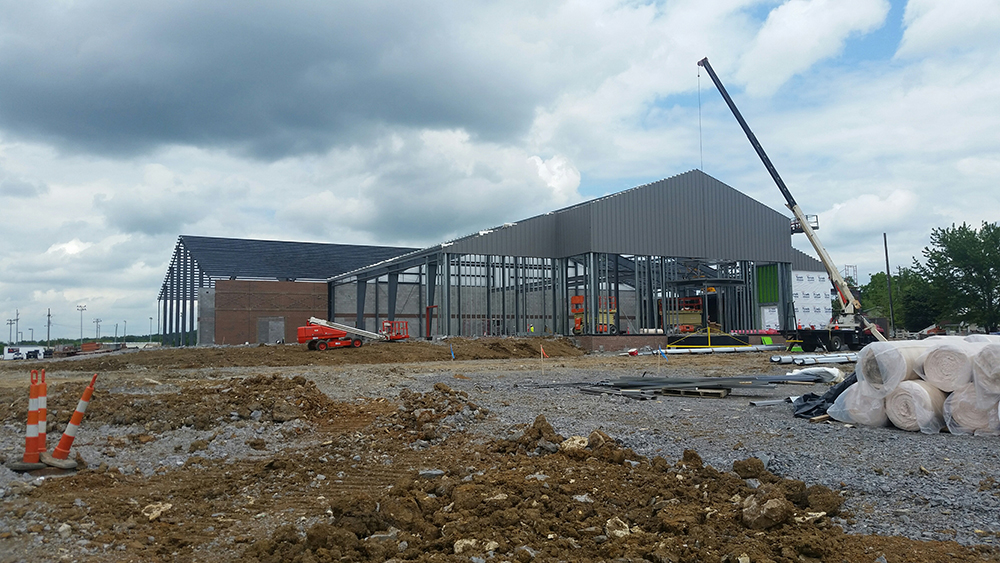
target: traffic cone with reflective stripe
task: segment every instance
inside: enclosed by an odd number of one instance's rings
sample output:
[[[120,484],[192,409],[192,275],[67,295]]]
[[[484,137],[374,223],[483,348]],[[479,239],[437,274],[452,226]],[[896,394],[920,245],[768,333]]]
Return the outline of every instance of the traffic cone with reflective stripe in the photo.
[[[17,471],[29,471],[44,468],[45,464],[40,462],[37,442],[38,434],[38,399],[39,393],[38,374],[37,370],[31,370],[29,393],[29,400],[25,444],[25,450],[22,461],[9,463],[8,468]]]
[[[95,373],[90,384],[86,389],[58,444],[51,455],[47,453],[41,454],[41,460],[46,464],[63,469],[75,469],[78,464],[75,460],[69,460],[68,455],[77,431],[86,411],[93,393],[97,375]]]
[[[45,371],[43,368],[40,373],[40,379],[38,385],[39,392],[38,403],[38,419],[37,426],[38,430],[37,443],[37,452],[42,453],[47,452],[47,384],[45,380]]]

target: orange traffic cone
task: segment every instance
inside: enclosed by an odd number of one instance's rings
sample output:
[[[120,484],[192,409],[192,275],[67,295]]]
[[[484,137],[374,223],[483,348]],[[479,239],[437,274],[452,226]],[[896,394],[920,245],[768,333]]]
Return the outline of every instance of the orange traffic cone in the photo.
[[[37,452],[42,453],[47,451],[47,384],[45,380],[45,371],[43,368],[40,373],[40,379],[38,385],[39,392],[38,403],[38,419],[37,426],[38,430],[37,443]]]
[[[12,462],[7,466],[11,469],[17,471],[29,471],[44,468],[45,464],[40,462],[37,442],[38,436],[38,401],[39,393],[38,374],[37,370],[31,370],[29,393],[29,405],[25,444],[25,451],[21,462]]]
[[[86,411],[93,393],[97,375],[95,373],[90,384],[86,389],[58,444],[52,454],[44,453],[39,456],[43,463],[62,469],[75,469],[78,464],[75,460],[69,460],[68,455],[77,431]]]

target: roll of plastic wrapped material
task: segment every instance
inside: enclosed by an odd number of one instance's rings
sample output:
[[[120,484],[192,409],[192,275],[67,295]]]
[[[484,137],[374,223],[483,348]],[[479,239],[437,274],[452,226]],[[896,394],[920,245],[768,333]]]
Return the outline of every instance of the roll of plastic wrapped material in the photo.
[[[973,374],[973,382],[976,388],[977,404],[979,408],[984,409],[997,402],[1000,397],[1000,344],[987,344],[981,348],[972,360]]]
[[[998,406],[1000,399],[986,408],[979,408],[974,383],[969,383],[950,394],[944,402],[943,412],[946,425],[952,434],[1000,435],[1000,414]]]
[[[932,385],[922,380],[908,380],[902,382],[886,397],[885,404],[886,413],[890,421],[898,428],[909,431],[918,431],[929,434],[938,433],[945,425],[943,410],[946,394]]]
[[[859,352],[856,368],[859,383],[866,386],[865,393],[874,397],[885,397],[895,389],[902,381],[918,379],[917,369],[920,357],[930,346],[922,341],[902,341],[900,342],[876,342],[869,344]]]
[[[965,337],[966,341],[970,342],[989,343],[1000,344],[1000,335],[988,334],[973,334]]]
[[[939,389],[946,392],[951,392],[972,382],[973,357],[987,344],[979,342],[969,342],[963,339],[937,342],[923,353],[918,360],[918,366],[915,370],[919,376]]]
[[[864,387],[856,382],[841,393],[827,411],[831,418],[843,422],[875,427],[880,427],[888,425],[888,420],[884,406],[884,398],[867,395]]]

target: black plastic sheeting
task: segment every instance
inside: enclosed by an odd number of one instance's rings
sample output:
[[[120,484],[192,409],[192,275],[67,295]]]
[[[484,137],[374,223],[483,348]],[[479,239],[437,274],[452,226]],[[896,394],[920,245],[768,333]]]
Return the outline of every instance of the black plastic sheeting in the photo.
[[[793,402],[794,416],[801,418],[811,418],[826,414],[829,408],[834,402],[840,394],[857,381],[857,374],[854,371],[841,382],[831,388],[821,396],[811,393],[805,394],[799,397]]]

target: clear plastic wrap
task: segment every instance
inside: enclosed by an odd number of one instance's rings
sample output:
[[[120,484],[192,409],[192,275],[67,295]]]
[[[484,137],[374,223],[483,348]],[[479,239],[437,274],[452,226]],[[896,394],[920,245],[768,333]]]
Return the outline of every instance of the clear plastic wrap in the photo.
[[[1000,344],[1000,335],[990,334],[972,334],[965,337],[965,341],[972,342],[989,343]]]
[[[899,383],[896,387],[885,399],[885,410],[890,421],[898,428],[909,431],[919,431],[928,434],[938,433],[945,425],[943,410],[946,394],[932,385],[922,380],[907,380]]]
[[[859,352],[856,370],[859,382],[866,387],[865,393],[874,397],[885,397],[895,389],[902,381],[918,379],[917,369],[921,355],[931,346],[923,341],[901,341],[899,342],[874,342],[868,345]]]
[[[949,339],[942,341],[932,341],[932,346],[925,351],[918,360],[918,365],[915,370],[919,376],[939,389],[946,392],[951,392],[972,382],[973,358],[986,344],[979,342],[969,342],[964,339]]]
[[[1000,397],[1000,344],[985,344],[973,358],[972,362],[973,372],[973,381],[975,386],[977,399],[977,406],[982,409],[988,408],[990,404],[995,404]]]
[[[952,434],[1000,435],[1000,414],[998,406],[1000,398],[986,408],[979,408],[974,384],[969,383],[950,394],[944,402],[943,412],[946,425]]]
[[[871,396],[865,393],[865,387],[856,382],[838,396],[827,412],[833,419],[843,422],[875,427],[887,426],[889,422],[884,407],[884,398]]]

